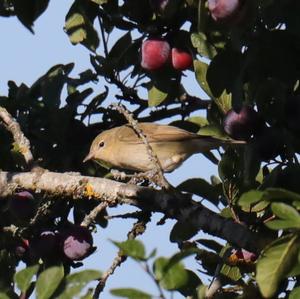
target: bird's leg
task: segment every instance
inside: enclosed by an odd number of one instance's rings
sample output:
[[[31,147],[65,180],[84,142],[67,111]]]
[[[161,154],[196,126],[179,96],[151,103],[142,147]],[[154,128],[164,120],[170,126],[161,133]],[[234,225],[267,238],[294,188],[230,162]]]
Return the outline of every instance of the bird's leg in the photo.
[[[113,179],[121,181],[125,181],[127,179],[131,179],[133,175],[131,174],[127,174],[124,172],[122,172],[116,169],[111,169],[109,174]]]

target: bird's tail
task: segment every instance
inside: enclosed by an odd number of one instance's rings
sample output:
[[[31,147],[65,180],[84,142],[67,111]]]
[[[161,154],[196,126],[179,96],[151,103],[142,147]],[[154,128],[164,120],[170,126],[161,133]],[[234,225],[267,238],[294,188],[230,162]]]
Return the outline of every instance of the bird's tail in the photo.
[[[241,140],[227,139],[220,139],[215,137],[202,135],[197,135],[199,136],[195,139],[197,148],[199,152],[205,152],[210,150],[215,149],[221,146],[233,144],[231,145],[239,145],[246,144],[246,141]]]

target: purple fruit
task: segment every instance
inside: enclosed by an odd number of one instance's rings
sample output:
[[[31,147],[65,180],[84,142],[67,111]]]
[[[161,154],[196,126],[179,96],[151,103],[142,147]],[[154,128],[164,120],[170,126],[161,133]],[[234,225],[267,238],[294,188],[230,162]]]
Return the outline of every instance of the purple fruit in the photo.
[[[262,124],[257,112],[250,106],[244,106],[238,111],[234,111],[233,109],[229,110],[225,116],[223,123],[224,130],[228,135],[234,139],[239,140],[247,140],[254,134],[255,134]]]
[[[59,241],[58,236],[55,232],[51,231],[43,231],[37,238],[32,241],[32,248],[35,254],[40,257],[45,258],[56,258],[58,254],[59,245]]]
[[[239,12],[242,12],[241,5],[242,0],[208,0],[208,8],[210,12],[212,17],[215,21],[223,22],[232,21],[230,22],[239,21],[241,19]]]
[[[65,256],[69,259],[73,261],[77,260],[81,260],[91,254],[94,250],[93,243],[93,239],[90,231],[86,227],[78,226],[72,226],[67,230],[63,232],[62,245],[62,249]]]

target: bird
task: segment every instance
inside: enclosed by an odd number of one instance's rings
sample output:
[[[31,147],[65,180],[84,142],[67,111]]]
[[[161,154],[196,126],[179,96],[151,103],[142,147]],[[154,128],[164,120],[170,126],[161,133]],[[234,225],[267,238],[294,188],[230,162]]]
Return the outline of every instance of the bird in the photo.
[[[91,145],[88,155],[84,158],[83,162],[94,160],[106,168],[114,168],[128,170],[138,172],[145,172],[153,170],[153,164],[147,150],[147,146],[139,136],[131,125],[127,124],[101,132],[96,136]],[[209,151],[227,143],[240,143],[239,141],[229,140],[220,140],[213,137],[199,135],[174,126],[154,123],[139,123],[138,125],[144,134],[149,144],[159,160],[163,172],[171,172],[177,168],[187,159],[194,154]]]

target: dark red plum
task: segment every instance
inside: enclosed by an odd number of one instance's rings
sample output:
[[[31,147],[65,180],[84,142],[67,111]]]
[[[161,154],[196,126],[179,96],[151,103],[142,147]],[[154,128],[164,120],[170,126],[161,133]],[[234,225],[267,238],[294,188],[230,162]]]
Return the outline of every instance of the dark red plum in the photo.
[[[151,71],[153,71],[159,69],[164,66],[168,59],[169,59],[170,53],[170,46],[168,42],[164,40],[156,39],[147,39],[149,40],[145,40],[142,44],[142,55],[141,66],[145,69]]]

